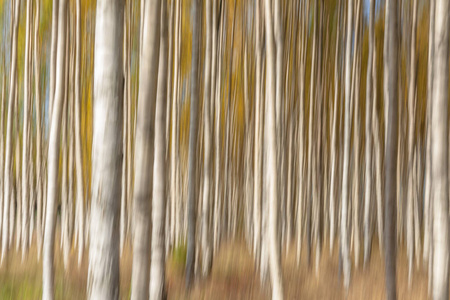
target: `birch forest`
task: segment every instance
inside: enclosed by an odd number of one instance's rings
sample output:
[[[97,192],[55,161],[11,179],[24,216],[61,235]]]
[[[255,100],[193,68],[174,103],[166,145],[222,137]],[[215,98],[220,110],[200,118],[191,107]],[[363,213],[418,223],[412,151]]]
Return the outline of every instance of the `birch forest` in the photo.
[[[0,0],[0,299],[153,299],[436,299],[449,299],[450,235],[449,41],[450,3],[445,0]]]

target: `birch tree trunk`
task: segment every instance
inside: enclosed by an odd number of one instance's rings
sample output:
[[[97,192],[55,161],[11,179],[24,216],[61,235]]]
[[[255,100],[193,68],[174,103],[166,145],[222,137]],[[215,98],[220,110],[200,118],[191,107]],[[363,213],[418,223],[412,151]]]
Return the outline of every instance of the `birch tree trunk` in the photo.
[[[283,292],[281,268],[281,260],[279,242],[277,234],[278,232],[278,194],[277,187],[278,183],[277,178],[277,146],[276,123],[276,101],[281,101],[281,99],[277,99],[276,86],[276,76],[282,76],[276,70],[276,51],[274,37],[274,28],[272,16],[272,4],[270,0],[265,0],[265,5],[264,9],[265,15],[265,29],[267,45],[267,51],[266,62],[267,66],[266,75],[266,96],[265,119],[265,133],[264,133],[266,148],[266,166],[265,173],[267,186],[268,216],[268,234],[267,245],[269,252],[269,261],[270,275],[272,286],[272,299],[283,299]],[[280,2],[275,0],[274,6],[279,6]]]
[[[29,199],[28,190],[28,173],[27,175],[28,167],[28,152],[29,146],[27,142],[28,140],[28,134],[29,112],[30,112],[29,103],[30,96],[29,89],[29,60],[31,36],[31,23],[32,5],[31,0],[27,0],[26,5],[26,27],[24,69],[24,82],[23,109],[23,123],[22,140],[23,138],[22,147],[22,172],[21,174],[22,178],[21,182],[22,186],[22,212],[21,210],[22,218],[22,261],[24,260],[28,245],[28,231],[29,227],[28,206]]]
[[[430,10],[428,40],[428,55],[427,78],[427,97],[426,130],[426,148],[425,152],[426,160],[425,164],[426,168],[425,172],[424,211],[424,248],[423,255],[425,263],[428,262],[432,242],[430,241],[432,233],[432,222],[431,217],[432,213],[431,208],[431,188],[432,184],[431,179],[431,106],[433,90],[433,81],[434,41],[435,7],[435,0],[430,0]],[[433,277],[429,275],[429,283]]]
[[[337,192],[336,186],[337,162],[337,132],[338,106],[339,92],[338,85],[339,83],[338,78],[339,74],[338,63],[339,52],[340,38],[340,26],[341,12],[340,14],[341,1],[339,1],[338,12],[338,19],[336,43],[335,59],[334,70],[334,97],[332,127],[331,144],[331,167],[330,190],[329,210],[330,222],[330,254],[332,253],[334,245],[335,229],[335,219],[336,201],[335,197]]]
[[[94,102],[93,115],[94,125],[92,153],[92,196],[90,222],[90,230],[88,282],[87,294],[89,299],[119,299],[119,241],[117,237],[119,233],[119,214],[121,190],[122,152],[121,144],[122,128],[123,90],[124,84],[122,43],[123,39],[123,24],[124,2],[120,1],[98,0],[96,10],[96,38],[94,52]],[[103,34],[109,31],[113,34]]]
[[[263,142],[262,138],[263,130],[263,116],[262,112],[263,108],[263,104],[261,92],[262,72],[262,50],[261,13],[260,0],[256,1],[255,18],[256,59],[255,82],[255,129],[254,172],[254,197],[253,220],[254,237],[253,248],[256,264],[260,265],[261,245],[261,220],[262,176],[262,152]]]
[[[448,186],[448,93],[449,68],[448,66],[449,36],[449,5],[448,1],[442,0],[436,0],[435,5],[434,51],[434,55],[433,94],[431,108],[431,137],[432,163],[431,167],[433,184],[432,192],[433,212],[433,299],[449,299],[449,243]]]
[[[39,260],[41,252],[43,235],[42,219],[43,195],[42,187],[44,182],[42,176],[42,141],[41,132],[42,128],[41,121],[41,108],[40,85],[40,63],[39,56],[40,52],[39,47],[39,33],[40,11],[40,4],[36,3],[34,35],[34,55],[35,89],[36,124],[36,201],[37,207],[36,214],[37,214],[36,223],[37,256]]]
[[[349,169],[350,147],[350,131],[351,89],[351,62],[352,36],[352,24],[353,4],[353,0],[349,0],[347,4],[347,31],[345,54],[345,108],[344,131],[344,150],[343,167],[342,188],[341,209],[340,240],[341,246],[340,246],[343,263],[344,283],[345,288],[348,290],[350,283],[350,277],[351,267],[349,253],[349,245],[347,228],[349,188]]]
[[[201,231],[202,259],[202,275],[205,277],[209,275],[211,270],[212,264],[211,237],[209,229],[209,216],[211,193],[210,183],[211,173],[211,123],[210,116],[211,77],[211,60],[212,56],[211,41],[212,36],[211,1],[206,0],[206,35],[205,70],[204,77],[205,79],[203,97],[203,117],[204,125],[203,129],[204,135],[204,158],[203,181],[203,196],[201,226]]]
[[[181,8],[180,0],[174,0],[176,8],[175,16],[174,53],[174,69],[173,82],[172,105],[172,116],[171,137],[172,143],[170,153],[170,188],[171,210],[171,219],[172,223],[171,232],[171,240],[175,246],[178,238],[178,232],[180,231],[179,224],[176,220],[178,220],[177,208],[179,204],[177,200],[179,201],[177,191],[178,191],[179,161],[179,151],[178,118],[179,112],[178,93],[179,80],[180,60],[180,51],[179,51],[181,39],[179,39],[180,35],[180,29],[181,25],[180,18],[180,6]]]
[[[12,132],[14,112],[14,102],[16,91],[15,89],[17,80],[17,47],[20,1],[16,0],[12,5],[14,8],[14,13],[11,17],[12,31],[11,64],[10,71],[10,79],[8,105],[8,112],[6,134],[5,156],[4,177],[4,197],[3,195],[4,202],[3,219],[2,250],[0,264],[2,264],[7,254],[9,247],[8,237],[9,235],[9,212],[10,214],[9,204],[10,196],[12,185],[11,181],[12,177]]]
[[[151,300],[161,300],[167,298],[167,293],[165,287],[165,227],[166,205],[166,140],[166,132],[165,128],[166,122],[167,80],[167,74],[168,60],[167,51],[168,45],[166,1],[161,1],[161,35],[159,56],[158,82],[155,117],[155,155],[153,173],[154,180],[153,185],[152,210],[152,231],[151,254],[150,285],[149,295]]]
[[[133,257],[131,295],[131,300],[148,299],[149,270],[150,254],[150,217],[152,184],[153,178],[154,144],[155,107],[157,91],[157,76],[160,42],[161,4],[160,0],[153,0],[146,3],[142,12],[143,24],[142,42],[139,76],[139,88],[136,132],[134,161],[135,173],[135,180],[133,202]]]
[[[80,91],[81,45],[81,7],[80,0],[76,0],[76,41],[75,64],[75,100],[74,98],[75,106],[74,114],[75,132],[75,152],[76,174],[76,188],[77,186],[76,195],[76,223],[78,227],[77,231],[78,235],[78,265],[80,265],[82,259],[84,247],[84,197],[83,165],[82,158],[81,131],[80,117],[81,118],[80,108],[81,102]]]
[[[65,87],[65,55],[66,33],[65,29],[67,12],[67,0],[61,0],[59,7],[58,18],[58,34],[56,79],[55,96],[52,113],[48,145],[48,156],[47,161],[48,171],[47,188],[48,192],[45,225],[43,257],[43,299],[46,300],[54,299],[54,248],[57,204],[58,186],[59,154],[61,124],[61,119],[64,101]]]
[[[58,22],[58,16],[59,6],[60,0],[53,0],[52,3],[52,27],[50,55],[50,82],[49,89],[50,87],[49,94],[49,107],[48,114],[50,121],[52,118],[52,113],[54,98],[55,90],[55,86],[57,67],[57,54],[58,32],[59,27]],[[51,121],[50,124],[51,127]]]
[[[364,218],[364,266],[366,266],[371,253],[372,241],[372,225],[370,217],[371,207],[371,198],[372,188],[371,183],[373,179],[372,174],[372,130],[371,113],[373,98],[373,89],[376,89],[376,86],[372,86],[373,78],[373,62],[375,53],[375,30],[374,26],[375,18],[375,0],[371,0],[370,3],[369,32],[369,49],[367,70],[366,93],[365,132],[365,175]]]
[[[397,184],[396,186],[397,166],[398,126],[398,96],[397,89],[398,75],[397,71],[398,67],[397,62],[398,58],[397,39],[398,34],[397,11],[397,1],[393,0],[389,0],[387,4],[388,25],[385,32],[388,44],[386,48],[384,67],[387,72],[385,73],[386,92],[387,97],[384,102],[388,105],[387,127],[385,161],[385,240],[385,269],[386,291],[387,299],[391,300],[396,299],[396,218],[397,215],[396,210]]]
[[[191,86],[190,109],[189,141],[188,160],[188,188],[187,211],[188,215],[186,271],[186,288],[191,288],[194,277],[195,255],[195,247],[196,241],[195,237],[196,231],[196,203],[197,195],[196,191],[197,165],[197,154],[198,116],[198,99],[199,95],[198,88],[198,64],[200,53],[199,47],[201,23],[198,19],[201,14],[201,0],[194,0],[192,3],[192,18],[193,22],[192,43]]]
[[[415,197],[415,186],[413,181],[414,167],[414,153],[415,119],[415,113],[416,75],[416,56],[415,52],[416,44],[417,12],[417,0],[414,0],[413,5],[413,16],[411,34],[412,38],[410,48],[411,46],[410,55],[410,65],[408,95],[408,171],[407,203],[407,224],[406,228],[407,232],[407,241],[408,263],[409,267],[408,276],[408,283],[411,288],[412,279],[414,248],[413,211],[413,197]]]

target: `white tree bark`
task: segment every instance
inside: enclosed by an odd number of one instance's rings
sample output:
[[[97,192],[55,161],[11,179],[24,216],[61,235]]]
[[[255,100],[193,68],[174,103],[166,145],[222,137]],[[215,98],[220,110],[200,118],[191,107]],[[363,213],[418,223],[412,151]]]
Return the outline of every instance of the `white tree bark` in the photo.
[[[341,232],[340,236],[341,248],[343,262],[344,284],[345,288],[348,290],[350,282],[350,275],[351,269],[349,253],[349,245],[347,228],[349,188],[349,169],[350,147],[350,112],[351,108],[350,104],[351,96],[350,98],[351,90],[351,61],[352,35],[353,0],[349,0],[347,4],[347,31],[345,54],[345,108],[344,131],[344,149],[342,185],[341,212],[341,221],[340,228]]]
[[[433,299],[449,299],[449,241],[448,188],[448,114],[448,89],[449,69],[448,65],[449,37],[449,2],[445,0],[436,0],[435,5],[434,51],[434,63],[433,94],[431,108],[431,137],[432,163],[431,167],[433,184],[432,194],[433,208]]]
[[[47,161],[48,171],[47,188],[48,192],[45,225],[43,257],[43,299],[46,300],[54,299],[54,249],[55,233],[58,185],[59,153],[60,142],[61,120],[65,90],[65,54],[66,32],[65,28],[67,12],[66,8],[67,4],[67,0],[61,0],[59,7],[58,18],[58,34],[57,57],[56,83],[55,92],[55,97],[51,119],[48,147],[48,156]]]
[[[37,251],[38,261],[40,258],[43,235],[42,219],[43,195],[42,187],[44,182],[42,176],[42,141],[41,132],[42,128],[41,121],[41,108],[40,85],[40,63],[39,52],[40,54],[39,45],[39,33],[40,11],[40,6],[38,2],[36,5],[34,35],[34,55],[35,89],[36,124],[36,202],[37,206],[36,213],[37,214],[36,221],[36,231]]]
[[[262,214],[261,210],[262,196],[262,153],[263,141],[262,137],[263,131],[263,104],[261,92],[262,72],[262,34],[261,29],[262,29],[260,1],[256,1],[255,19],[256,47],[255,96],[255,127],[254,174],[254,196],[253,219],[254,240],[253,245],[253,250],[255,257],[256,264],[260,265],[261,245],[261,227],[261,218]]]
[[[142,11],[143,25],[141,57],[139,75],[139,88],[135,148],[134,160],[135,174],[135,180],[133,200],[133,259],[132,274],[131,299],[135,300],[148,298],[149,288],[150,232],[150,216],[153,173],[154,147],[153,148],[154,136],[155,105],[157,92],[158,61],[159,57],[160,31],[160,20],[161,12],[159,0],[146,1],[145,11]]]
[[[212,53],[211,44],[212,32],[211,1],[206,0],[206,35],[205,70],[204,77],[205,81],[204,85],[203,102],[203,117],[204,125],[203,129],[204,137],[204,158],[203,181],[203,193],[201,225],[201,230],[202,264],[202,274],[204,277],[208,276],[211,270],[212,264],[211,235],[209,228],[209,217],[211,193],[211,187],[210,183],[211,175],[211,164],[212,160],[211,153],[211,111],[210,107],[211,97],[211,79],[212,75],[211,70],[211,65]]]
[[[76,209],[75,216],[78,229],[76,230],[78,234],[78,265],[80,265],[82,259],[84,248],[84,191],[83,168],[82,156],[81,133],[81,117],[80,108],[81,104],[80,87],[81,57],[81,7],[80,0],[76,0],[76,35],[75,70],[75,96],[74,100],[75,104],[74,116],[75,130],[75,152],[76,174]]]
[[[31,36],[31,23],[32,5],[31,0],[27,0],[26,5],[26,27],[24,69],[24,85],[23,108],[23,112],[22,151],[22,165],[21,174],[22,178],[21,182],[22,186],[22,213],[21,211],[22,217],[22,261],[24,260],[26,252],[28,248],[28,231],[29,227],[28,206],[29,199],[28,188],[28,173],[27,175],[28,167],[28,151],[29,147],[28,140],[28,128],[30,108],[29,75],[30,70],[29,69],[30,65],[28,62],[29,60]]]
[[[369,48],[367,72],[366,91],[366,101],[365,124],[365,180],[364,213],[364,266],[366,266],[370,256],[372,244],[372,225],[370,217],[371,207],[371,198],[372,188],[371,184],[373,179],[372,172],[372,130],[371,113],[373,98],[373,89],[376,89],[376,86],[372,86],[373,80],[373,62],[375,53],[375,30],[374,26],[375,20],[375,0],[370,0],[370,7],[369,30]]]
[[[154,180],[153,185],[152,210],[152,231],[151,254],[150,284],[149,299],[154,300],[161,300],[167,298],[167,293],[165,287],[165,269],[166,265],[165,260],[165,238],[166,195],[166,122],[167,82],[167,73],[168,61],[167,50],[168,46],[167,15],[166,1],[161,1],[161,29],[160,33],[161,37],[159,55],[158,84],[155,114],[155,156],[153,170],[153,176]]]
[[[270,0],[265,0],[265,29],[267,45],[267,51],[266,62],[267,66],[266,75],[266,95],[265,118],[265,130],[264,134],[266,148],[267,146],[265,172],[267,188],[268,214],[269,221],[267,245],[269,252],[269,257],[270,275],[272,286],[272,299],[283,299],[283,292],[281,268],[281,260],[278,233],[278,208],[279,200],[277,188],[278,183],[277,178],[277,146],[276,123],[276,101],[281,101],[281,99],[277,99],[280,95],[276,93],[276,76],[282,76],[276,70],[276,51],[274,37],[274,28],[272,16],[272,4]],[[279,6],[280,2],[276,0],[274,5]]]
[[[426,126],[426,150],[425,175],[424,208],[424,248],[423,255],[425,264],[428,260],[431,246],[432,225],[431,214],[432,216],[431,207],[431,188],[432,184],[431,179],[431,106],[433,90],[433,81],[434,41],[435,7],[435,0],[430,0],[430,12],[428,38],[428,57],[427,80],[427,103]],[[432,275],[428,277],[431,279]]]
[[[121,192],[122,150],[121,146],[122,126],[123,92],[124,80],[122,60],[123,23],[124,1],[118,1],[98,0],[96,10],[96,38],[94,52],[94,104],[93,115],[94,125],[92,155],[92,196],[90,222],[90,237],[88,283],[87,294],[89,299],[119,299],[119,241],[117,237],[119,233],[119,209]],[[103,34],[109,31],[113,34]]]
[[[51,37],[50,60],[50,82],[49,89],[50,87],[49,94],[49,108],[48,112],[49,120],[53,119],[52,118],[52,112],[54,99],[57,64],[57,53],[58,31],[58,12],[59,4],[60,0],[52,0],[52,32]],[[51,127],[51,120],[49,125]]]
[[[6,134],[5,160],[4,173],[4,186],[3,184],[4,192],[4,200],[3,221],[2,250],[0,264],[2,264],[6,256],[9,246],[8,238],[9,234],[9,215],[10,211],[9,206],[9,200],[11,196],[11,191],[12,185],[11,181],[12,177],[12,132],[14,112],[14,101],[16,92],[17,72],[17,47],[20,1],[16,0],[12,6],[14,6],[14,14],[11,16],[12,30],[11,65],[10,70],[10,79],[8,105],[8,112]]]

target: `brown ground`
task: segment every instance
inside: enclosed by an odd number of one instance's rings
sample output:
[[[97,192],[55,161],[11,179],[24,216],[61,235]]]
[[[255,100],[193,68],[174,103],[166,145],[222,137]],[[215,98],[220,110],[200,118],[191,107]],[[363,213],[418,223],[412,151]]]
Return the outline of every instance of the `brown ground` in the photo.
[[[261,286],[258,275],[254,270],[253,261],[243,242],[224,243],[214,262],[211,278],[206,280],[198,279],[192,292],[188,295],[184,288],[183,265],[172,258],[168,262],[167,271],[168,299],[269,299],[267,285]],[[306,261],[305,251],[303,251],[300,266],[296,264],[294,247],[283,259],[283,276],[286,299],[346,299],[346,294],[342,282],[339,278],[338,271],[337,246],[331,258],[326,244],[326,250],[322,252],[318,275],[316,276],[314,261],[310,268]],[[42,291],[41,286],[42,263],[36,260],[36,248],[33,246],[22,264],[21,255],[12,250],[9,254],[9,259],[0,269],[0,299],[39,299]],[[363,271],[362,262],[358,270],[352,269],[351,285],[348,294],[348,299],[384,299],[384,265],[378,250],[378,246],[374,245],[374,253],[367,269]],[[85,299],[88,258],[84,257],[81,267],[77,268],[75,253],[71,256],[70,271],[64,272],[58,244],[57,250],[56,277],[55,289],[57,299]],[[427,299],[427,280],[426,273],[423,269],[415,270],[411,289],[408,289],[407,276],[407,262],[405,251],[401,251],[397,265],[398,284],[397,288],[399,299]],[[121,261],[121,299],[128,299],[131,275],[131,252],[129,246],[125,251]]]

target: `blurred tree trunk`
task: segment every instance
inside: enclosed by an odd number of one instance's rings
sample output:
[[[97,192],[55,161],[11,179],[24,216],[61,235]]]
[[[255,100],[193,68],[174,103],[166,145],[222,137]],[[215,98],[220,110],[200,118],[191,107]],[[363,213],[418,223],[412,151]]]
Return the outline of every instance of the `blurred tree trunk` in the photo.
[[[304,230],[303,222],[305,205],[305,190],[308,191],[308,185],[305,189],[305,179],[304,181],[305,172],[305,128],[306,121],[305,116],[305,90],[306,68],[306,63],[308,44],[307,28],[309,23],[309,10],[310,2],[302,1],[302,12],[301,16],[302,23],[300,49],[300,77],[299,84],[300,92],[299,113],[298,146],[299,150],[298,159],[298,184],[297,207],[297,252],[296,254],[297,266],[300,261],[302,241]]]
[[[211,175],[211,123],[210,116],[211,111],[210,107],[211,99],[211,79],[212,75],[211,70],[211,63],[212,53],[211,44],[212,32],[211,1],[206,0],[206,38],[205,61],[203,103],[203,118],[204,124],[203,128],[204,138],[204,156],[203,183],[201,229],[201,244],[203,261],[202,262],[202,275],[205,277],[209,275],[211,270],[212,264],[211,237],[209,229],[209,216],[211,193],[210,183]]]
[[[152,191],[154,152],[154,134],[155,106],[157,91],[157,86],[159,58],[161,12],[161,0],[146,1],[145,10],[140,13],[144,19],[141,43],[141,55],[139,75],[139,88],[134,159],[135,177],[133,203],[133,255],[131,299],[148,299],[149,288],[150,232],[151,195]]]
[[[22,217],[21,235],[22,249],[22,261],[24,260],[28,247],[28,231],[29,227],[28,206],[29,201],[28,178],[28,150],[30,145],[28,143],[28,125],[30,121],[29,112],[30,114],[30,103],[29,78],[30,68],[29,60],[31,36],[31,25],[32,5],[31,0],[27,0],[26,5],[26,21],[25,44],[24,73],[23,86],[24,86],[23,103],[23,119],[22,126],[23,124],[22,137],[22,165],[21,174],[22,178],[21,182],[22,196],[21,200],[22,202],[22,209],[21,213]]]
[[[96,8],[96,39],[94,51],[94,103],[93,114],[94,126],[92,152],[92,201],[89,221],[90,225],[89,260],[87,293],[88,299],[119,299],[119,241],[117,237],[119,233],[120,201],[121,192],[122,150],[121,146],[124,75],[123,70],[123,26],[124,2],[116,1],[98,0]],[[108,31],[114,34],[101,34]]]
[[[40,12],[40,7],[39,3],[36,3],[34,34],[34,61],[35,95],[36,119],[36,205],[36,231],[37,251],[38,261],[40,258],[43,235],[42,219],[43,215],[42,213],[43,203],[43,192],[42,188],[44,181],[42,173],[42,141],[41,132],[42,128],[41,119],[41,108],[40,85],[40,61],[39,34]],[[3,127],[3,120],[1,125]],[[1,129],[3,133],[3,129]]]
[[[387,26],[385,32],[387,42],[384,65],[385,69],[385,92],[386,96],[385,101],[388,105],[387,128],[386,143],[385,147],[386,151],[385,162],[385,225],[386,230],[385,235],[385,251],[386,293],[388,299],[396,299],[396,218],[397,214],[396,212],[397,182],[396,178],[397,174],[398,118],[398,88],[397,84],[398,80],[398,52],[397,39],[398,33],[397,10],[397,1],[393,0],[389,0],[386,7],[387,11]]]
[[[278,184],[277,177],[277,155],[276,110],[276,102],[282,100],[278,97],[282,95],[276,93],[276,87],[277,77],[282,75],[276,71],[276,54],[277,50],[275,47],[274,21],[281,16],[274,18],[272,14],[272,4],[270,0],[265,0],[264,4],[265,26],[267,49],[266,63],[267,67],[266,72],[266,86],[265,125],[264,136],[265,144],[267,148],[265,153],[266,159],[265,173],[266,180],[267,200],[268,230],[267,229],[268,237],[266,241],[269,254],[269,263],[270,275],[272,286],[272,299],[283,299],[283,292],[281,268],[281,261],[278,232],[279,197],[277,189]],[[280,14],[280,2],[275,0],[275,14]]]
[[[80,85],[81,61],[81,7],[80,0],[76,0],[76,34],[75,71],[75,92],[74,96],[75,108],[74,112],[75,138],[75,152],[76,174],[76,184],[77,188],[76,193],[76,222],[78,229],[76,230],[78,234],[78,266],[80,266],[83,254],[84,246],[84,230],[85,226],[84,221],[85,220],[84,213],[85,213],[84,206],[84,191],[83,168],[81,136],[81,107]]]
[[[177,209],[180,205],[178,181],[179,183],[179,117],[180,105],[178,100],[180,79],[179,70],[180,72],[180,56],[181,58],[180,49],[181,39],[180,35],[181,21],[180,23],[181,15],[181,0],[174,0],[175,13],[174,46],[174,66],[173,64],[174,72],[173,79],[172,108],[171,142],[170,173],[170,188],[171,210],[171,219],[172,223],[171,228],[171,240],[174,246],[176,247],[179,236],[180,229],[179,216]]]
[[[426,168],[425,173],[424,210],[424,250],[423,255],[425,263],[428,261],[431,268],[431,261],[430,256],[432,256],[432,241],[431,243],[432,235],[432,226],[431,189],[432,185],[431,170],[431,106],[433,90],[433,82],[434,50],[434,41],[435,7],[435,0],[430,0],[430,11],[428,37],[428,53],[427,76],[427,96],[426,129],[425,128],[426,136],[426,148],[425,153],[426,159],[425,164]],[[432,272],[429,272],[429,291],[431,291],[431,284]]]
[[[448,136],[448,91],[449,69],[448,63],[449,39],[449,2],[444,0],[436,0],[435,5],[434,51],[433,82],[433,91],[431,109],[431,137],[432,163],[431,167],[433,184],[432,192],[433,212],[433,299],[449,299],[449,227],[448,204]]]
[[[350,147],[350,134],[351,94],[351,62],[352,36],[352,30],[353,0],[349,0],[347,4],[347,30],[345,54],[345,109],[344,132],[344,149],[342,185],[341,212],[341,221],[340,228],[341,232],[340,237],[340,249],[343,262],[344,284],[345,288],[348,290],[350,282],[350,277],[351,267],[349,254],[348,227],[347,223],[348,213],[349,183],[349,169]]]
[[[199,17],[201,14],[201,0],[193,0],[191,9],[193,26],[192,37],[192,49],[191,80],[190,114],[189,135],[188,166],[188,188],[187,211],[188,215],[186,271],[186,288],[191,289],[194,278],[195,254],[196,238],[196,211],[197,191],[196,187],[197,169],[197,153],[198,117],[199,79],[198,72],[198,65],[200,53],[200,36],[201,24]]]
[[[167,298],[167,292],[165,286],[165,257],[165,241],[166,192],[166,136],[165,127],[166,123],[167,79],[167,72],[168,62],[167,49],[168,45],[167,18],[167,12],[166,1],[161,1],[161,22],[158,79],[157,96],[155,114],[155,155],[153,173],[154,180],[153,185],[152,210],[152,230],[151,253],[150,286],[149,299],[154,300],[161,300]]]
[[[61,0],[59,7],[58,20],[58,34],[56,79],[55,94],[52,113],[48,145],[48,156],[47,160],[48,172],[47,188],[48,192],[45,224],[43,268],[43,300],[54,299],[54,249],[57,205],[58,185],[58,179],[60,144],[61,119],[64,102],[65,86],[65,54],[66,34],[67,0]]]
[[[58,22],[58,17],[59,5],[60,1],[65,1],[63,0],[53,0],[52,3],[52,31],[51,35],[50,56],[50,69],[49,74],[50,80],[49,89],[50,87],[49,94],[49,102],[48,106],[49,106],[48,114],[50,121],[52,118],[52,112],[54,100],[55,93],[55,89],[57,66],[57,54],[58,32],[59,25]],[[51,127],[51,121],[49,125]]]
[[[372,222],[370,216],[372,205],[371,198],[372,188],[371,184],[373,179],[372,172],[372,129],[371,114],[372,104],[374,101],[374,91],[377,87],[372,85],[373,79],[374,66],[373,63],[375,54],[375,0],[371,0],[370,3],[369,32],[369,49],[367,71],[366,89],[365,134],[365,173],[364,218],[364,265],[366,267],[371,254],[372,242]]]
[[[129,194],[127,188],[128,188],[127,181],[127,175],[128,165],[127,167],[129,153],[127,151],[128,129],[129,122],[128,121],[128,107],[132,101],[128,97],[128,73],[127,63],[129,59],[128,40],[128,27],[131,26],[131,20],[129,19],[128,8],[131,2],[127,2],[125,5],[124,21],[123,54],[124,56],[123,63],[124,81],[125,79],[123,95],[124,98],[123,103],[123,122],[122,149],[123,153],[122,176],[122,184],[120,208],[120,256],[122,257],[126,237],[127,221],[127,199]]]
[[[410,288],[412,281],[413,262],[414,250],[414,239],[413,216],[413,197],[415,197],[415,187],[413,182],[414,166],[414,155],[415,123],[415,115],[416,99],[415,101],[416,89],[416,42],[417,14],[417,0],[414,0],[413,5],[413,15],[411,32],[410,59],[409,81],[408,94],[408,176],[407,199],[407,215],[406,213],[407,221],[406,229],[407,233],[408,270],[408,281]]]
[[[263,134],[263,105],[261,89],[262,79],[262,60],[263,20],[261,20],[261,2],[258,0],[256,1],[255,18],[256,60],[255,81],[255,128],[254,173],[254,198],[253,217],[254,237],[253,250],[255,257],[256,265],[260,267],[261,251],[262,230],[261,221],[262,212],[261,208],[262,198],[262,160],[263,142],[262,138]]]
[[[339,73],[339,66],[338,62],[340,43],[341,5],[341,1],[339,1],[338,12],[338,19],[335,50],[334,77],[334,98],[332,123],[331,146],[331,160],[330,183],[329,213],[330,221],[330,256],[333,251],[335,234],[336,228],[335,230],[336,223],[335,219],[336,215],[337,181],[336,174],[337,176],[337,161],[338,157],[337,150],[337,124],[338,114],[339,88],[339,79],[338,81]]]

